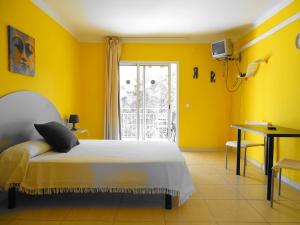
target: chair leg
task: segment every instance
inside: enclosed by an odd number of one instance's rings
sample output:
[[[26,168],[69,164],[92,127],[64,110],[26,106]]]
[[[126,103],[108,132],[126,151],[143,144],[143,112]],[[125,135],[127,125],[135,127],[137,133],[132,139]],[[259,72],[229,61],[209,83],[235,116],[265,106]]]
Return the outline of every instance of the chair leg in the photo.
[[[247,159],[247,148],[245,148],[244,151],[244,166],[243,175],[244,177],[246,173]]]
[[[274,180],[275,174],[275,170],[273,167],[272,172],[271,187],[271,196],[270,205],[273,209],[273,205],[274,191]]]
[[[225,157],[225,167],[227,170],[228,166],[228,146],[226,146]]]
[[[281,180],[282,172],[282,168],[279,169],[279,174],[278,187],[278,194],[280,197],[281,193]]]

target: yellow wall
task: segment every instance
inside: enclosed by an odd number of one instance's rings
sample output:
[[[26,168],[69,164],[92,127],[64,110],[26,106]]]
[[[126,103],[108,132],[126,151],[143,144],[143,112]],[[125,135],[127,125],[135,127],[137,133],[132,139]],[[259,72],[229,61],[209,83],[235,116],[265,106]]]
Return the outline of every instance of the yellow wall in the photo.
[[[20,90],[30,90],[38,92],[50,99],[56,105],[63,117],[67,117],[69,114],[77,111],[79,105],[76,100],[78,91],[77,89],[79,73],[79,44],[71,35],[28,0],[0,0],[0,91],[0,96],[12,92]],[[34,77],[8,72],[8,41],[7,28],[8,24],[35,38],[36,62],[36,74]]]
[[[242,52],[242,70],[245,70],[247,64],[256,59],[270,55],[269,63],[261,65],[256,76],[245,81],[242,87],[237,93],[233,94],[232,123],[242,123],[246,120],[263,121],[267,121],[277,125],[298,129],[300,129],[300,60],[300,50],[295,48],[295,40],[296,36],[300,31],[300,20],[291,24]],[[253,39],[300,11],[300,1],[295,1],[289,6],[237,42],[235,46],[241,46],[248,41]],[[277,154],[276,159],[285,157],[289,158],[300,159],[300,139],[282,139],[277,142],[276,149]],[[260,162],[264,161],[262,148],[248,151],[250,157]],[[292,172],[286,172],[286,176],[300,183],[300,176]],[[259,137],[248,134],[248,138],[255,140],[263,140]],[[231,74],[236,76],[236,73]]]
[[[80,62],[81,67],[80,74],[81,74],[80,81],[80,87],[79,91],[81,95],[80,96],[81,107],[79,111],[81,121],[80,126],[88,129],[88,133],[80,136],[83,138],[104,139],[104,92],[105,80],[104,76],[105,70],[105,47],[104,43],[81,43],[80,50]]]
[[[228,135],[230,104],[230,95],[225,90],[224,81],[222,77],[222,70],[221,63],[211,59],[210,45],[206,44],[137,44],[127,43],[123,44],[121,60],[132,61],[177,61],[179,64],[179,134],[180,146],[188,148],[210,148],[223,147]],[[86,107],[82,122],[91,132],[85,137],[90,138],[103,138],[103,125],[104,77],[104,44],[82,44],[81,49],[82,57],[81,61],[83,66],[81,72],[83,80],[84,90],[84,103]],[[213,84],[209,82],[209,77],[211,69],[215,71],[217,75],[217,82]],[[199,80],[192,79],[194,65],[199,67]],[[185,106],[188,102],[192,106],[189,110]]]

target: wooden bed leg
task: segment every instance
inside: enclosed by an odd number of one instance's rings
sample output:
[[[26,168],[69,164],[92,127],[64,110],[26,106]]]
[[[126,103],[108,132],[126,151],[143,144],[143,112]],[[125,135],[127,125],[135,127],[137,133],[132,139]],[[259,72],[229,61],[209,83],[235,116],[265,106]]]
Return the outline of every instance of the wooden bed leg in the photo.
[[[16,188],[12,187],[13,188],[9,188],[8,193],[8,209],[11,209],[16,208]]]
[[[168,194],[165,194],[165,209],[170,210],[172,209],[172,196]]]

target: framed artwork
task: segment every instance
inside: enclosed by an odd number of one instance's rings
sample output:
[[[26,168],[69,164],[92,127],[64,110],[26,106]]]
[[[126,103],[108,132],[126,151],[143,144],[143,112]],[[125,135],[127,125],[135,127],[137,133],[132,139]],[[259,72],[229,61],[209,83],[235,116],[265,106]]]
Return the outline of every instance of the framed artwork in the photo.
[[[31,37],[24,33],[18,30],[11,26],[8,26],[8,44],[9,66],[9,71],[22,74],[33,76],[35,75],[35,40]]]

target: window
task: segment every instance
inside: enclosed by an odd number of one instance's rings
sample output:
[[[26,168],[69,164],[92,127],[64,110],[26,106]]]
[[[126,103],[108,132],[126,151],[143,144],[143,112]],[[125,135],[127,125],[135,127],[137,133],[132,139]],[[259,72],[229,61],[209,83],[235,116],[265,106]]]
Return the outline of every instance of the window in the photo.
[[[120,81],[119,79],[120,96],[121,136],[123,140],[147,140],[176,139],[177,109],[177,63],[163,63],[121,63],[120,68]]]

